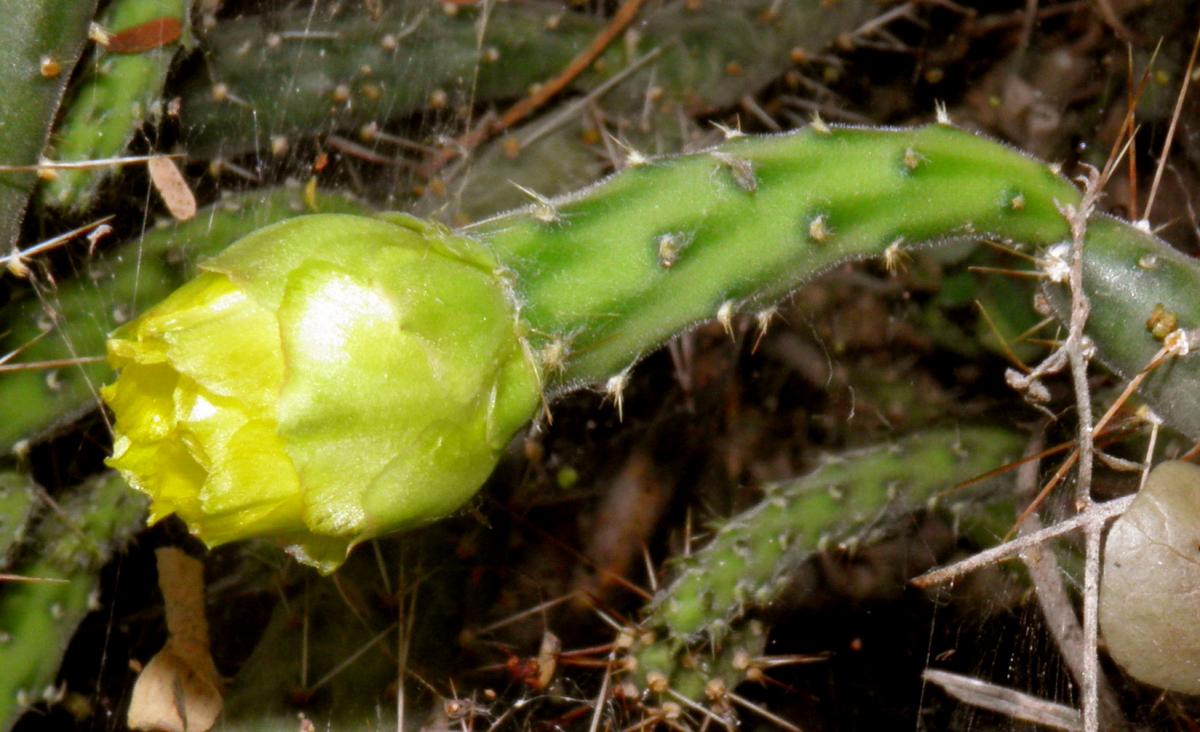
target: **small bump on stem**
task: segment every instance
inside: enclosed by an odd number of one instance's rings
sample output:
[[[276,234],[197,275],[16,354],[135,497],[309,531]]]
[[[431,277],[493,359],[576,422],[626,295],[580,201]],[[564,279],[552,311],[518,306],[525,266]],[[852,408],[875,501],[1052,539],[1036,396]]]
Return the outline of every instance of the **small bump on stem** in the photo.
[[[684,232],[667,232],[656,238],[656,245],[658,264],[664,269],[669,269],[678,262],[679,256],[692,243],[692,236]]]
[[[534,201],[530,213],[534,219],[546,224],[554,224],[562,221],[562,216],[556,204],[548,198],[530,189],[515,182],[511,182],[515,187]]]

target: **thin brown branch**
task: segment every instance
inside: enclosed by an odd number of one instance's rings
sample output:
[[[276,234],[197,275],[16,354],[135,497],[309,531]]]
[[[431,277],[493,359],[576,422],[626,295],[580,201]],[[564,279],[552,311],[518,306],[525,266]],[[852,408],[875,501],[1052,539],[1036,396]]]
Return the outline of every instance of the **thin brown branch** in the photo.
[[[626,0],[614,15],[611,21],[582,52],[577,55],[560,73],[540,86],[537,90],[509,107],[499,118],[476,127],[456,140],[455,144],[442,149],[420,169],[421,175],[427,179],[433,176],[449,162],[459,155],[472,150],[487,140],[519,123],[560,93],[595,61],[620,34],[624,32],[636,17],[645,0]]]
[[[1147,202],[1144,219],[1149,220],[1150,215],[1176,130],[1190,83],[1192,71],[1197,59],[1197,54],[1200,49],[1200,28],[1198,28],[1187,66],[1182,78],[1180,91],[1164,143]]]

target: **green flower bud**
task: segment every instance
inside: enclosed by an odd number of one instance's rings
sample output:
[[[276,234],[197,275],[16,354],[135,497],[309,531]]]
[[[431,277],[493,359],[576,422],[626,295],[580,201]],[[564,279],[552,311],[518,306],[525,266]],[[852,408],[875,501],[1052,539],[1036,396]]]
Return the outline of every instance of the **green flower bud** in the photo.
[[[540,376],[528,352],[516,310],[494,259],[479,245],[402,215],[378,219],[339,215],[316,215],[289,220],[253,233],[202,266],[202,274],[109,338],[109,359],[120,375],[101,393],[116,415],[114,453],[109,463],[152,499],[151,522],[175,512],[210,546],[259,535],[280,538],[295,557],[328,573],[337,567],[356,543],[393,530],[421,525],[450,514],[478,490],[514,433],[531,417],[540,399]]]

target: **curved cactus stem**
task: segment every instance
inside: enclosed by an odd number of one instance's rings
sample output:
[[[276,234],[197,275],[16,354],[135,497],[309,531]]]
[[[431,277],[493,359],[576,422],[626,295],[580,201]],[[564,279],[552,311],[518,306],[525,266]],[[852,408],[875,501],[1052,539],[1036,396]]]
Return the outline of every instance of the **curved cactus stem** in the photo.
[[[942,124],[910,129],[842,128],[821,125],[773,137],[737,137],[701,153],[646,161],[582,191],[555,199],[536,196],[533,205],[468,227],[467,232],[487,242],[513,273],[512,282],[537,351],[569,337],[571,353],[547,389],[552,394],[600,382],[622,371],[671,336],[727,311],[765,308],[821,272],[848,261],[887,256],[894,247],[913,248],[966,239],[993,238],[1035,246],[1042,254],[1042,275],[1053,282],[1064,282],[1062,254],[1051,246],[1069,239],[1070,229],[1059,207],[1079,203],[1080,191],[1049,166],[985,138]],[[1121,352],[1125,341],[1141,339],[1138,350],[1155,352],[1150,335],[1129,334],[1130,318],[1139,323],[1151,314],[1145,303],[1157,301],[1190,316],[1197,304],[1186,293],[1200,291],[1200,266],[1134,225],[1097,215],[1089,228],[1087,256],[1093,268],[1106,266],[1114,273],[1149,260],[1160,263],[1136,277],[1140,288],[1104,286],[1090,293],[1097,311],[1121,314],[1089,320],[1087,333],[1102,352]],[[1163,394],[1194,386],[1191,372],[1178,368],[1163,371]],[[1196,327],[1193,318],[1180,325]]]
[[[60,162],[110,158],[120,155],[140,127],[146,123],[156,123],[165,113],[161,90],[177,49],[190,46],[190,0],[120,0],[111,4],[100,21],[106,32],[119,41],[121,33],[144,27],[155,36],[145,40],[148,49],[120,53],[98,46],[84,76],[67,102],[64,120],[54,136],[48,154]],[[97,187],[115,167],[57,170],[54,177],[42,190],[42,201],[47,205],[82,210],[92,204]]]
[[[1096,344],[1101,362],[1122,378],[1132,379],[1151,363],[1172,331],[1177,339],[1189,332],[1187,349],[1200,348],[1200,286],[1195,259],[1165,245],[1156,238],[1121,221],[1098,216],[1090,222],[1084,260],[1083,286],[1091,306],[1086,331]],[[1151,372],[1140,387],[1140,396],[1166,422],[1196,441],[1200,438],[1200,358],[1186,355],[1186,350]],[[1070,318],[1070,298],[1066,287],[1050,284],[1044,288],[1060,320],[1066,324]]]
[[[53,700],[57,693],[53,684],[66,646],[82,618],[94,608],[99,571],[113,554],[142,526],[146,501],[131,492],[116,473],[107,473],[80,486],[58,501],[62,512],[47,512],[29,538],[31,559],[15,568],[12,573],[31,578],[49,579],[0,584],[0,669],[0,729],[9,729],[28,704]]]
[[[95,10],[95,1],[61,2],[54,0],[25,0],[6,5],[4,21],[0,25],[0,91],[5,96],[0,108],[0,128],[4,141],[0,154],[0,165],[32,166],[37,163],[68,79],[86,41],[88,26]],[[35,174],[29,173],[0,173],[0,249],[8,252],[16,239],[29,195],[36,181]]]
[[[1018,433],[1000,427],[965,427],[921,432],[889,444],[830,457],[805,478],[768,487],[761,503],[724,523],[707,546],[676,563],[674,582],[659,593],[649,607],[643,626],[655,630],[658,640],[635,651],[639,678],[645,683],[649,674],[657,673],[669,680],[671,688],[697,699],[696,672],[679,666],[683,654],[704,655],[704,648],[728,649],[726,637],[746,613],[769,607],[788,586],[805,562],[827,548],[849,549],[873,544],[893,533],[901,520],[924,507],[954,515],[968,502],[981,500],[981,492],[939,500],[939,492],[991,470],[1020,455],[1025,438]],[[746,668],[716,665],[724,670],[723,682],[731,689],[741,681]]]
[[[195,219],[158,228],[88,264],[87,276],[63,282],[55,290],[4,307],[5,334],[0,338],[0,353],[24,348],[18,359],[23,362],[51,362],[103,355],[107,333],[148,305],[160,299],[195,274],[195,261],[217,252],[251,231],[276,221],[312,211],[365,213],[364,205],[337,194],[323,195],[306,204],[301,188],[280,188],[231,196],[199,212]],[[22,440],[33,438],[54,426],[73,419],[96,405],[95,389],[111,377],[111,370],[104,362],[54,368],[0,373],[0,451],[6,452]]]
[[[624,171],[588,189],[482,222],[468,232],[488,242],[511,269],[524,306],[523,315],[537,332],[555,334],[586,331],[577,338],[561,386],[595,382],[617,372],[672,335],[715,316],[725,302],[749,311],[769,305],[817,274],[846,261],[881,256],[893,241],[912,247],[955,239],[989,236],[1036,244],[1050,244],[1066,238],[1069,228],[1054,203],[1078,200],[1076,188],[1042,164],[995,142],[939,124],[915,129],[807,128],[787,135],[737,138],[705,152],[653,161]],[[670,265],[660,259],[661,243],[669,235],[690,241]],[[1020,208],[1011,202],[1023,195]]]

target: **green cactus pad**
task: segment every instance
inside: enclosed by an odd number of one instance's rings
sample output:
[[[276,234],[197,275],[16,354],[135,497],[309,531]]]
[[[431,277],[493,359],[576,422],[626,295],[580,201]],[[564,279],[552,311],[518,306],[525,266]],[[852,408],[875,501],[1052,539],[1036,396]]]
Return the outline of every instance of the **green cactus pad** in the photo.
[[[168,19],[182,28],[182,37],[136,53],[114,53],[98,46],[85,75],[68,100],[63,121],[52,139],[48,156],[58,161],[104,159],[121,155],[132,138],[144,124],[155,124],[165,113],[162,89],[173,58],[179,49],[190,45],[190,0],[119,0],[110,5],[100,21],[105,30],[114,35],[152,21]],[[68,169],[56,171],[55,177],[42,190],[42,201],[49,206],[84,210],[93,203],[94,193],[101,182],[118,167],[102,167],[93,169]]]
[[[5,141],[0,156],[0,164],[21,166],[37,164],[68,79],[86,41],[88,27],[95,9],[95,1],[59,2],[55,0],[27,0],[6,5],[4,22],[0,24],[0,88],[4,94],[4,103],[0,105],[0,136]],[[36,181],[34,173],[0,173],[0,248],[7,252],[17,237],[27,201]]]
[[[141,527],[146,501],[128,490],[123,480],[113,473],[106,473],[57,498],[62,512],[47,512],[28,539],[37,556],[11,570],[15,575],[64,581],[38,582],[14,582],[0,584],[0,669],[0,729],[8,729],[27,706],[44,700],[47,693],[53,696],[55,678],[66,646],[82,618],[93,609],[100,568]]]

